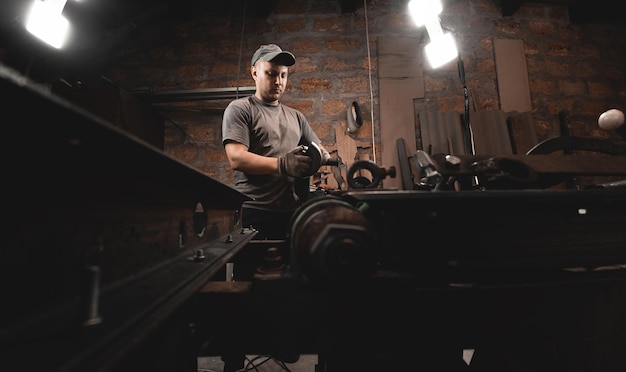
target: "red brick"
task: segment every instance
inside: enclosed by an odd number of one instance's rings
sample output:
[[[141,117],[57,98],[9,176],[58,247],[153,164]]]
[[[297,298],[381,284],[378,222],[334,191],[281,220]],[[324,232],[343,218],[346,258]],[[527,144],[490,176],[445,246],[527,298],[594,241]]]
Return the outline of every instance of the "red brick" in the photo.
[[[553,35],[555,31],[555,27],[553,24],[546,22],[534,22],[532,21],[528,23],[528,27],[531,32],[540,36],[549,36]]]
[[[331,81],[327,80],[316,78],[301,79],[301,88],[302,92],[307,93],[311,93],[321,91],[331,91]]]
[[[359,45],[358,41],[354,38],[335,36],[331,36],[326,39],[326,46],[329,50],[338,51],[348,51],[354,49]]]
[[[607,85],[602,83],[593,82],[589,82],[587,83],[589,94],[592,96],[602,98],[608,98],[612,95],[612,91],[611,87]]]
[[[388,30],[404,30],[413,28],[417,28],[414,22],[407,11],[402,13],[395,13],[390,15],[388,21]]]
[[[563,62],[550,61],[546,61],[546,72],[551,75],[555,76],[559,76],[561,77],[570,75],[570,67],[569,63]]]
[[[338,92],[342,92],[359,93],[368,92],[369,90],[368,80],[366,76],[362,76],[358,77],[346,78],[341,79],[342,81],[342,85]]]
[[[569,57],[573,55],[572,49],[572,45],[570,44],[563,43],[559,42],[561,43],[551,43],[548,45],[547,54],[551,56],[564,57]]]
[[[312,115],[313,113],[313,101],[311,100],[303,100],[301,101],[284,101],[284,104],[288,106],[298,110],[304,114],[305,116]]]
[[[571,42],[580,40],[582,35],[581,34],[581,30],[579,26],[570,24],[565,24],[567,25],[563,25],[558,28],[558,35],[561,39],[565,40],[569,40]]]
[[[323,65],[324,69],[331,71],[343,71],[350,70],[354,69],[354,65],[351,63],[347,63],[346,59],[340,59],[334,56],[330,56],[325,59]]]
[[[546,7],[544,4],[538,3],[524,2],[516,11],[515,16],[522,18],[533,18],[544,19],[546,12]]]
[[[220,61],[217,61],[212,67],[210,72],[212,76],[218,75],[231,74],[236,74],[238,71],[238,66],[231,64],[233,63],[228,63]]]
[[[204,72],[205,66],[201,64],[195,64],[187,65],[183,64],[178,67],[174,70],[175,78],[181,80],[187,80],[189,79],[194,80],[199,79],[204,77]]]
[[[347,107],[344,101],[336,99],[331,99],[323,102],[323,108],[322,110],[323,114],[327,115],[338,114],[344,112],[346,112],[347,108]]]
[[[227,162],[228,160],[224,148],[220,145],[216,147],[206,147],[205,153],[204,160],[215,163],[220,162]]]
[[[311,58],[307,57],[300,57],[296,54],[296,64],[289,69],[291,77],[295,73],[308,73],[312,72],[317,71],[317,63],[312,62]]]
[[[547,95],[552,95],[555,91],[555,83],[553,80],[545,79],[529,79],[529,87],[531,92],[535,93],[539,93]]]
[[[168,70],[166,68],[158,67],[143,66],[138,69],[137,74],[141,77],[147,77],[153,79],[163,79],[167,77]]]
[[[558,87],[558,91],[565,96],[569,96],[584,95],[586,92],[585,82],[574,82],[566,80],[560,80],[557,85]]]
[[[486,0],[477,0],[471,2],[474,8],[474,12],[478,14],[495,16],[499,16],[501,14],[501,10],[494,1]],[[457,13],[461,12],[461,14],[467,14],[471,11],[471,7],[467,8],[461,3],[465,2],[460,2],[456,7],[446,8],[447,9],[452,9],[450,10]]]
[[[513,35],[521,35],[522,33],[522,29],[520,23],[515,21],[509,20],[503,20],[499,22],[498,26],[498,30],[503,33],[510,36]]]
[[[596,64],[594,64],[587,62],[581,62],[577,64],[575,69],[575,73],[577,77],[583,77],[587,78],[590,77],[595,76],[599,73],[596,69]]]
[[[217,127],[213,125],[201,124],[194,124],[186,127],[186,131],[188,136],[193,143],[213,143],[215,142],[220,143],[221,128]]]
[[[481,59],[477,61],[477,63],[476,67],[479,72],[486,73],[495,73],[496,71],[495,60],[493,59]]]
[[[452,97],[446,96],[444,97],[439,97],[436,99],[438,107],[438,110],[444,112],[455,111],[460,113],[464,111],[464,104],[462,96],[456,97]]]
[[[321,48],[320,44],[312,40],[307,38],[308,39],[299,39],[295,41],[293,46],[290,50],[298,56],[298,54],[312,54],[320,52]]]
[[[343,29],[342,17],[338,16],[334,16],[330,17],[317,17],[313,19],[313,30],[317,32],[320,31],[342,31]]]
[[[278,26],[278,30],[282,33],[287,32],[296,32],[301,31],[305,29],[306,22],[306,18],[302,17],[294,17],[292,18],[286,19],[280,22]]]
[[[426,75],[424,77],[424,85],[425,91],[429,92],[433,92],[437,91],[441,92],[447,89],[447,85],[446,85],[444,80],[434,78],[430,76]]]
[[[322,121],[312,125],[312,127],[320,139],[323,145],[328,145],[335,144],[335,134],[334,125],[327,121]]]

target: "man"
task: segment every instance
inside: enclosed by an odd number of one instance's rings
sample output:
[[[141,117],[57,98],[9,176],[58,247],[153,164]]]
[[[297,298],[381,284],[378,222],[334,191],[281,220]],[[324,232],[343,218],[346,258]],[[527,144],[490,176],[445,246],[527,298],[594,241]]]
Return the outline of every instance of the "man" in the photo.
[[[251,226],[258,231],[254,239],[286,239],[292,213],[306,200],[309,190],[309,178],[330,156],[302,113],[282,104],[280,100],[287,86],[289,67],[295,64],[295,56],[274,44],[260,45],[253,55],[251,61],[251,75],[255,82],[256,90],[254,95],[234,100],[225,109],[222,125],[222,140],[230,165],[234,171],[235,188],[253,199],[242,204],[242,223],[246,228]],[[236,350],[241,333],[233,332],[234,339],[224,340],[225,344],[235,348],[223,354],[224,372],[237,371],[243,367],[244,354]],[[285,335],[281,335],[276,342],[277,358],[287,362],[294,362],[298,357],[297,353],[289,351],[292,345],[286,346],[284,341]],[[241,272],[247,272],[245,263],[238,263],[245,266]],[[245,278],[247,274],[236,274]]]
[[[235,188],[254,199],[242,204],[242,222],[245,227],[251,226],[258,230],[256,239],[284,239],[292,213],[307,197],[297,192],[298,185],[306,182],[305,189],[308,194],[308,179],[330,156],[302,113],[295,109],[283,105],[280,100],[286,88],[288,79],[288,67],[296,64],[294,55],[274,44],[268,44],[259,46],[251,58],[251,75],[255,82],[256,90],[254,95],[232,101],[224,112],[222,126],[222,140],[230,165],[234,171]],[[319,148],[318,161],[306,151],[318,151],[315,147]]]

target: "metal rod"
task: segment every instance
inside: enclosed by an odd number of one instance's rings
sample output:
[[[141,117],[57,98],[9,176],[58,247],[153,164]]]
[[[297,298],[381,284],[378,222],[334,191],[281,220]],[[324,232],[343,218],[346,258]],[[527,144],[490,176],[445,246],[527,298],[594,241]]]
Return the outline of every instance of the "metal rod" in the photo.
[[[466,150],[469,155],[475,155],[475,147],[473,135],[470,122],[469,97],[469,93],[466,85],[465,76],[464,63],[459,52],[458,57],[458,70],[460,79],[463,87],[464,93],[464,108],[463,123],[464,135]]]

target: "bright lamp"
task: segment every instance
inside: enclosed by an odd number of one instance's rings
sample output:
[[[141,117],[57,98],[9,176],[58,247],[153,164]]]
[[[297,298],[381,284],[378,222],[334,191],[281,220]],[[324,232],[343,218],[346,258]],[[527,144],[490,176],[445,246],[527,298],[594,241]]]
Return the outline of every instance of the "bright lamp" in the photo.
[[[34,0],[26,21],[26,28],[29,32],[55,48],[59,49],[64,45],[69,29],[69,22],[62,14],[64,8],[67,0]]]
[[[444,33],[440,23],[439,16],[442,10],[442,5],[440,0],[411,0],[408,5],[410,15],[418,27],[425,26],[431,41],[425,48],[425,52],[432,68],[437,68],[445,64],[458,57],[458,50],[453,36],[449,33]]]

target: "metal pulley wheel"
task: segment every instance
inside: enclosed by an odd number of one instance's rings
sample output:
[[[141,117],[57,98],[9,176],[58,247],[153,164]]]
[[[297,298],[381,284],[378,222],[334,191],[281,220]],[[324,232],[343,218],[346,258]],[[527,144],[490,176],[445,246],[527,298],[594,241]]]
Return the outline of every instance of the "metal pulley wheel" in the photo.
[[[348,170],[347,175],[348,184],[350,188],[356,189],[377,188],[383,179],[389,175],[393,179],[396,175],[395,167],[390,167],[389,170],[380,167],[370,160],[360,160],[353,163]],[[371,175],[371,179],[361,175],[355,175],[362,170],[367,170]]]
[[[377,238],[376,230],[371,223],[357,208],[335,196],[330,196],[310,200],[301,206],[294,214],[291,221],[290,240],[291,245],[292,269],[301,272],[306,279],[315,285],[337,285],[359,283],[371,278],[376,269],[375,249]]]
[[[310,156],[311,160],[310,172],[306,176],[311,176],[316,173],[319,169],[322,163],[322,157],[321,150],[317,144],[312,142],[307,146],[305,148],[304,155]]]

